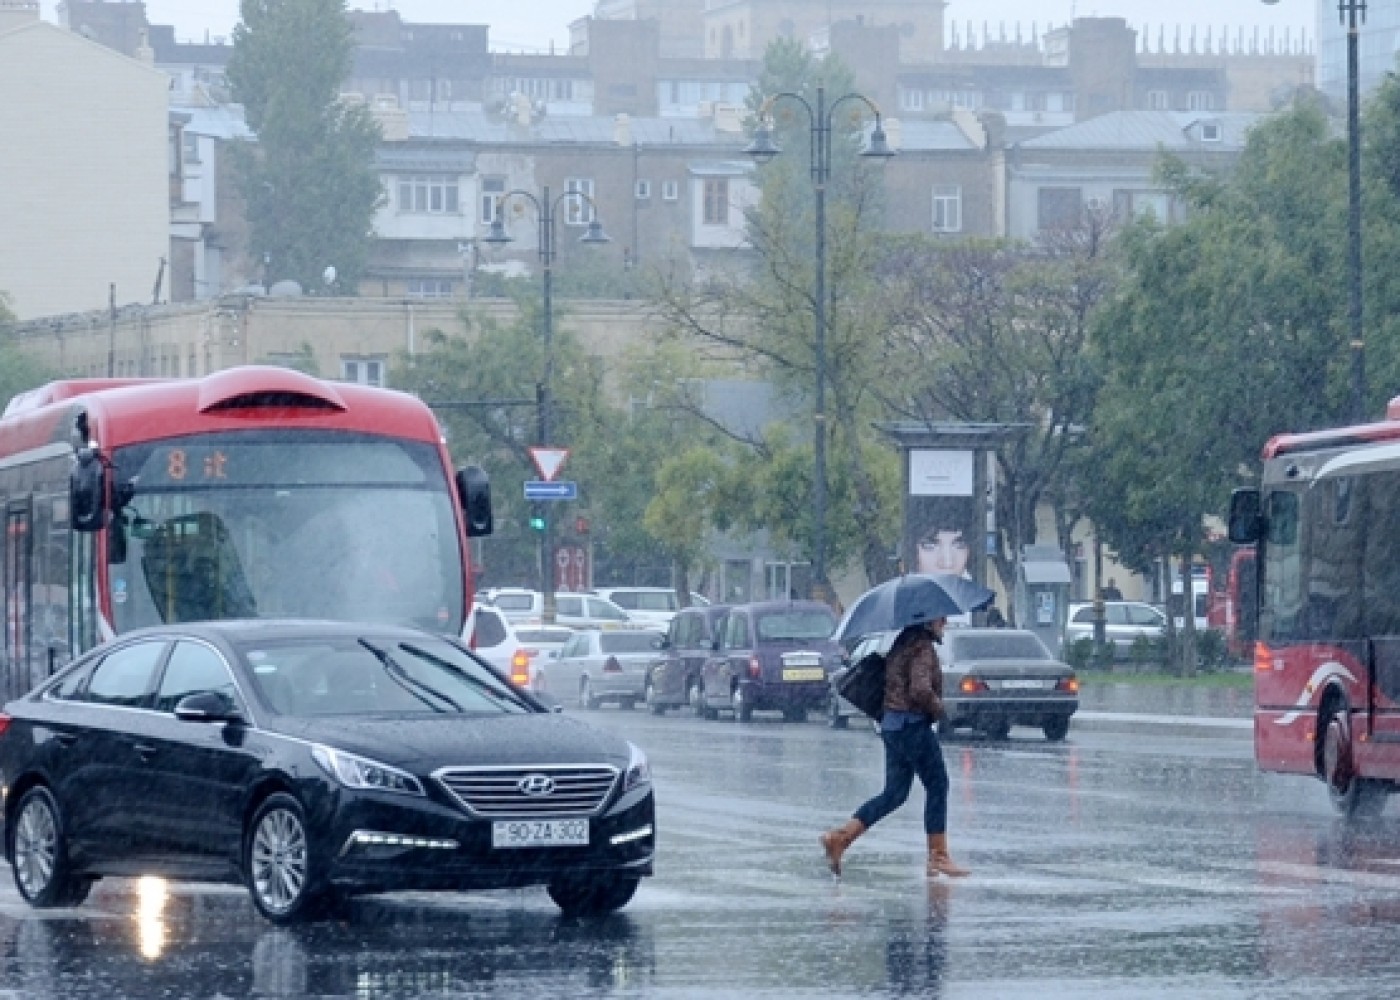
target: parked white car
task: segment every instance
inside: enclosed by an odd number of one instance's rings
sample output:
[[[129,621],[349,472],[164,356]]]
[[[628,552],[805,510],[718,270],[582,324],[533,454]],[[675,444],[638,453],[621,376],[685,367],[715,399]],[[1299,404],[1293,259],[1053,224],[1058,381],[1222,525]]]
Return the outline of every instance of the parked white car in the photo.
[[[571,592],[556,592],[555,597],[555,623],[573,628],[625,628],[632,624],[627,611],[601,596]],[[490,593],[491,604],[515,624],[529,623],[538,624],[543,623],[543,595],[537,591],[514,588],[500,588]]]
[[[463,629],[462,638],[476,654],[499,671],[510,676],[513,682],[521,686],[526,685],[529,660],[511,622],[500,610],[489,605],[474,603]]]
[[[575,633],[574,629],[563,626],[547,626],[523,623],[515,628],[515,634],[529,660],[525,685],[539,695],[544,691],[539,679],[540,670],[547,667],[551,661],[557,658],[562,648]]]
[[[588,630],[579,632],[569,640],[557,658],[538,668],[537,675],[544,690],[566,704],[573,699],[583,708],[594,709],[606,701],[615,702],[625,709],[632,709],[644,696],[644,688],[649,669],[660,658],[665,636],[655,630],[634,628],[622,630]]]
[[[680,604],[676,593],[673,589],[653,587],[614,587],[610,588],[595,588],[593,593],[611,601],[624,609],[635,624],[656,628],[664,630],[680,609]]]

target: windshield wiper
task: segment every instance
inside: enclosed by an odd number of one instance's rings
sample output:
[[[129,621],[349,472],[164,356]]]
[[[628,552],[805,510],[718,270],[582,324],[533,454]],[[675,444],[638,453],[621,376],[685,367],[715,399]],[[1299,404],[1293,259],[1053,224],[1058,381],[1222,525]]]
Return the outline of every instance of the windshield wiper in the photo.
[[[461,680],[477,689],[499,704],[518,709],[522,706],[508,691],[504,692],[496,689],[479,679],[472,676],[451,663],[426,650],[404,642],[403,648],[409,652],[456,676]]]
[[[458,713],[464,712],[464,708],[448,695],[413,677],[397,663],[387,651],[378,648],[366,640],[362,639],[358,642],[371,652],[388,671],[392,679],[412,695],[436,711],[443,711],[442,706],[433,704],[425,695],[439,699]]]

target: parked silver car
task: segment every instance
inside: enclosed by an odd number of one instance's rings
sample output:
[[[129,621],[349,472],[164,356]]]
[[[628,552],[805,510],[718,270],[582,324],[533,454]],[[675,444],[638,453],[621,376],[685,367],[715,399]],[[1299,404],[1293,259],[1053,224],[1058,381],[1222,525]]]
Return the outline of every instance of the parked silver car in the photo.
[[[660,657],[665,635],[655,630],[631,628],[610,630],[592,629],[578,632],[568,640],[555,659],[536,666],[536,682],[562,699],[569,693],[576,693],[578,706],[595,710],[605,701],[614,702],[624,709],[631,709],[644,698],[644,688],[649,669]]]
[[[1152,605],[1135,601],[1104,601],[1106,640],[1113,644],[1117,656],[1127,655],[1139,635],[1154,639],[1164,635],[1167,626],[1165,613]],[[1069,606],[1064,642],[1066,650],[1081,638],[1094,638],[1094,607],[1092,603],[1074,603]]]

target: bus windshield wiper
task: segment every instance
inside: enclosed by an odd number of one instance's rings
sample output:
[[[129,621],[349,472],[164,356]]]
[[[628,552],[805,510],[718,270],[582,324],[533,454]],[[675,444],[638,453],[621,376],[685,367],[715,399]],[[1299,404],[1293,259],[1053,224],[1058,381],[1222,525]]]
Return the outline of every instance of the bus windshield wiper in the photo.
[[[389,673],[392,679],[411,694],[436,711],[443,711],[442,707],[431,702],[428,697],[439,699],[458,713],[464,712],[463,707],[448,695],[413,677],[385,650],[380,649],[368,641],[362,639],[358,642],[371,652],[383,665]]]

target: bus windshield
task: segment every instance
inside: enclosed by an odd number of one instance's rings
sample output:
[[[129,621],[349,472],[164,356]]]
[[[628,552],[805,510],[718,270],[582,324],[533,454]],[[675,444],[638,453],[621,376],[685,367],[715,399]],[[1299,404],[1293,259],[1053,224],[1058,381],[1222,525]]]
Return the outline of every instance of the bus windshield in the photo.
[[[359,434],[278,429],[168,439],[116,449],[113,459],[121,508],[114,521],[108,556],[113,625],[118,632],[162,622],[240,618],[287,617],[389,622],[457,634],[463,625],[463,565],[449,480],[438,450],[428,444]]]

